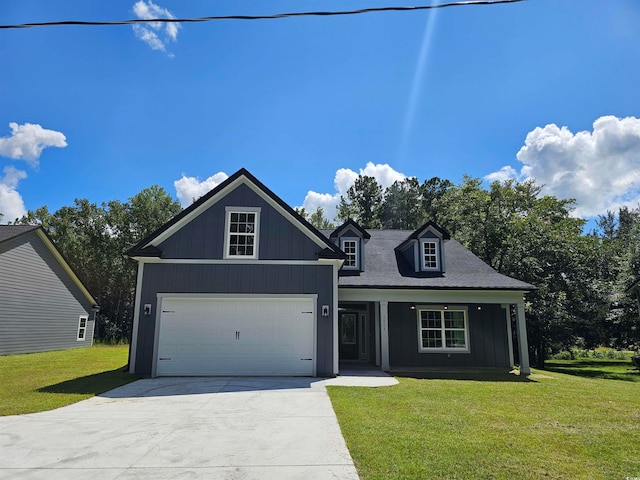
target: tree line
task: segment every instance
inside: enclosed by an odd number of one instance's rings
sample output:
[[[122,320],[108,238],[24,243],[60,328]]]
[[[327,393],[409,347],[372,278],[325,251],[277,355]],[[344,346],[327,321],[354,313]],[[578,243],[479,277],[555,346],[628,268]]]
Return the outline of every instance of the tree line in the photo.
[[[585,221],[571,216],[575,201],[542,195],[542,188],[534,182],[509,180],[485,185],[477,178],[465,177],[457,184],[436,177],[420,182],[415,178],[407,178],[383,189],[373,177],[360,176],[339,202],[335,219],[326,219],[321,208],[311,213],[299,210],[316,228],[330,228],[351,218],[366,228],[414,230],[429,220],[434,221],[498,272],[535,285],[538,289],[526,295],[526,309],[532,364],[541,366],[550,353],[576,346],[587,348],[602,346],[635,349],[640,343],[640,325],[636,303],[624,291],[640,273],[640,208],[610,212],[598,218],[596,228],[584,233]],[[180,206],[163,188],[153,185],[124,202],[113,200],[99,205],[86,199],[75,199],[74,204],[50,213],[46,206],[30,212],[14,223],[43,226],[76,272],[101,305],[97,325],[97,339],[110,342],[126,341],[131,334],[137,265],[124,254],[127,250],[182,210]]]

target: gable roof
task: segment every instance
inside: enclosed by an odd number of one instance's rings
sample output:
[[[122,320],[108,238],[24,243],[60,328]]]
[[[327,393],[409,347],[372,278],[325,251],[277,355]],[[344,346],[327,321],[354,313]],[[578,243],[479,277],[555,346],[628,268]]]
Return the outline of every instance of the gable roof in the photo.
[[[364,240],[368,240],[370,238],[370,234],[362,227],[356,222],[352,219],[349,219],[341,225],[336,228],[329,236],[330,240],[339,237],[342,231],[346,230],[351,227],[357,231],[361,235]]]
[[[95,299],[85,286],[53,242],[42,226],[24,225],[0,225],[0,244],[29,233],[33,231],[46,247],[47,247],[70,278],[94,308],[99,308]]]
[[[27,225],[0,225],[0,243],[17,237],[23,234],[36,229],[40,228],[39,226]]]
[[[357,275],[339,276],[339,287],[343,288],[410,289],[450,289],[511,290],[530,291],[536,289],[532,285],[501,274],[497,272],[454,239],[444,240],[445,261],[447,266],[446,272],[442,274],[415,274],[413,266],[409,265],[396,248],[411,239],[412,232],[405,230],[368,230],[371,236],[365,254],[366,269]],[[330,235],[331,230],[324,230],[325,235]]]
[[[160,243],[187,224],[215,203],[217,199],[222,197],[242,183],[246,184],[254,190],[316,243],[322,249],[318,254],[318,258],[339,259],[345,258],[345,254],[325,236],[249,172],[244,167],[235,173],[166,223],[126,252],[129,257],[142,257],[159,256],[161,252],[156,248]]]
[[[432,229],[439,233],[443,240],[450,240],[450,235],[447,231],[440,227],[434,222],[430,220],[411,233],[403,242],[395,247],[398,250],[402,250],[410,243],[414,240],[417,240],[423,234],[425,230]]]

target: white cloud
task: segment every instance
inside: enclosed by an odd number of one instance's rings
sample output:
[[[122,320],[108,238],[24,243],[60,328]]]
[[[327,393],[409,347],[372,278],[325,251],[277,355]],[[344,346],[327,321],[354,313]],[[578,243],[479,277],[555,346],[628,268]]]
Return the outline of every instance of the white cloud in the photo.
[[[51,147],[55,147],[62,148],[67,146],[65,135],[57,131],[45,129],[38,124],[27,123],[20,125],[14,122],[8,123],[12,131],[11,135],[7,137],[0,137],[0,156],[6,157],[18,160],[24,160],[37,168],[40,156],[44,148]]]
[[[640,118],[630,117],[621,119],[614,116],[602,116],[593,123],[593,132],[583,131],[573,134],[566,126],[560,127],[554,124],[547,125],[543,128],[537,127],[526,136],[525,143],[517,154],[517,159],[524,164],[519,173],[509,165],[486,176],[488,180],[515,178],[520,180],[533,179],[539,184],[544,186],[542,193],[560,198],[575,198],[577,202],[575,215],[581,217],[592,217],[623,206],[636,207],[640,202]]]
[[[227,174],[223,172],[218,172],[201,182],[195,177],[187,177],[184,173],[179,180],[174,181],[174,185],[179,200],[182,206],[186,207],[192,204],[196,200],[207,193],[228,178]]]
[[[138,24],[133,25],[133,30],[136,36],[154,50],[166,51],[166,44],[171,41],[177,41],[178,31],[181,25],[177,23],[149,22],[150,23]],[[154,4],[151,0],[140,0],[135,3],[133,7],[133,11],[137,18],[144,20],[157,19],[161,18],[172,19],[177,18],[167,9]],[[174,55],[170,54],[171,58]]]
[[[21,217],[27,213],[24,204],[22,197],[16,189],[20,180],[28,177],[25,171],[19,170],[12,166],[6,166],[3,170],[4,175],[0,177],[0,213],[3,214],[2,220],[3,224]]]
[[[396,182],[403,180],[407,176],[395,170],[387,164],[375,164],[368,162],[364,169],[359,169],[358,173],[350,169],[342,168],[336,171],[334,181],[335,193],[320,193],[309,190],[302,205],[308,213],[312,213],[316,211],[318,207],[322,208],[327,219],[333,220],[337,211],[336,206],[338,205],[341,196],[346,196],[348,189],[352,186],[359,175],[373,176],[384,189]]]

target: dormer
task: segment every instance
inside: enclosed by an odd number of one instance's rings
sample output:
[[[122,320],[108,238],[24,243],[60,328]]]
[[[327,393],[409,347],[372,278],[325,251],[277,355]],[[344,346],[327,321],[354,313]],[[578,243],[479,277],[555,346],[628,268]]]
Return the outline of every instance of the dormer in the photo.
[[[429,221],[415,231],[400,245],[395,250],[405,259],[408,264],[413,266],[414,273],[419,274],[442,274],[446,271],[445,258],[445,240],[451,239],[449,233],[431,221]]]
[[[342,225],[332,232],[329,239],[336,244],[346,255],[345,261],[342,267],[342,272],[359,272],[364,271],[365,267],[364,255],[365,247],[365,243],[369,240],[370,236],[368,232],[354,221],[353,219],[349,219]]]

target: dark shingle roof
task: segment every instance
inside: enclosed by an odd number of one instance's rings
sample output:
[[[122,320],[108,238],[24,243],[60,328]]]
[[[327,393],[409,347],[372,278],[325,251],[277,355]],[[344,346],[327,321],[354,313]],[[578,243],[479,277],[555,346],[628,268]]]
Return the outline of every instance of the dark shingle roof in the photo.
[[[25,233],[39,228],[39,226],[25,225],[0,225],[0,243],[5,241],[19,236]]]
[[[479,289],[534,290],[534,286],[498,273],[454,239],[444,240],[445,260],[445,273],[436,275],[416,275],[401,257],[396,255],[395,248],[406,240],[414,232],[403,230],[368,230],[371,237],[365,247],[365,271],[355,274],[340,276],[339,287],[368,288],[405,288],[428,289]],[[323,230],[322,233],[329,237],[331,230]]]

